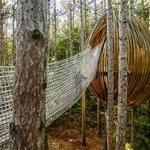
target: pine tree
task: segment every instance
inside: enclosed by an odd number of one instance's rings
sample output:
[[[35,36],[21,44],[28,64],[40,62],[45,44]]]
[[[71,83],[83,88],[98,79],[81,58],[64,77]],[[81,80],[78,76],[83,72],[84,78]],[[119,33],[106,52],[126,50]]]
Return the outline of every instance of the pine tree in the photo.
[[[111,0],[107,0],[107,39],[108,43],[107,47],[108,51],[108,89],[107,106],[106,118],[107,124],[107,148],[108,150],[112,150],[113,148],[113,114],[114,92],[114,58],[113,41],[113,15],[112,2]]]
[[[12,17],[13,17],[12,22],[13,30],[12,28],[13,32],[12,36],[13,40],[12,43],[12,47],[13,61],[13,65],[15,65],[16,53],[15,39],[15,14],[16,16],[15,9],[15,1],[12,7],[12,14],[13,12]]]
[[[4,39],[3,26],[4,20],[3,7],[3,2],[4,1],[0,0],[0,63],[1,65],[4,64],[4,56],[5,58],[4,53]]]
[[[94,0],[94,15],[95,21],[96,23],[98,19],[97,14],[97,0]]]
[[[127,119],[126,121],[127,115],[127,88],[128,84],[127,77],[127,50],[126,33],[126,18],[127,12],[126,14],[127,6],[127,1],[125,0],[120,0],[119,9],[119,49],[120,47],[119,54],[119,75],[118,80],[119,78],[118,85],[118,118],[117,129],[116,146],[116,150],[121,150],[125,149],[125,141],[126,129],[126,125]]]
[[[131,19],[134,15],[134,6],[135,8],[134,4],[134,0],[129,0],[129,15]]]
[[[19,0],[17,4],[17,30],[18,28],[16,39],[16,44],[17,56],[15,70],[16,74],[15,75],[15,83],[13,97],[13,103],[14,107],[13,114],[13,121],[10,125],[10,141],[9,150],[44,150],[48,149],[46,131],[45,105],[46,78],[46,60],[47,38],[47,0]]]

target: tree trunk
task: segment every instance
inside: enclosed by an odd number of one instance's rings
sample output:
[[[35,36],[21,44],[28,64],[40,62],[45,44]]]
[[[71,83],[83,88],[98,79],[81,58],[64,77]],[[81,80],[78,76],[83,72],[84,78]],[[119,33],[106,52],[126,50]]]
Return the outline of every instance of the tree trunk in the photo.
[[[81,103],[82,107],[82,145],[85,146],[86,146],[86,95],[84,91],[82,94],[81,102],[82,104]],[[80,33],[81,39],[81,45],[80,43],[81,47],[81,51],[85,50],[84,49],[84,43],[85,45],[84,41],[85,43],[84,39],[85,35],[84,24],[83,26],[85,19],[83,22],[83,2],[84,1],[80,0],[80,25],[81,35]]]
[[[126,121],[127,115],[127,86],[128,88],[127,79],[127,53],[126,30],[126,17],[127,1],[125,0],[120,0],[119,15],[119,45],[120,49],[119,54],[119,73],[118,90],[118,120],[117,129],[116,146],[116,150],[124,150],[125,148],[125,141],[126,129],[126,125],[127,119]]]
[[[95,21],[96,23],[98,19],[97,16],[97,0],[94,0],[94,15]]]
[[[50,27],[51,15],[51,0],[48,0],[48,20],[47,18],[48,24],[48,31],[50,32]],[[49,33],[49,34],[50,34],[51,33]],[[50,35],[49,36],[50,38]]]
[[[8,65],[9,63],[8,50],[8,41],[7,43],[8,35],[8,21],[6,20],[4,24],[4,28],[5,26],[4,31],[4,65]]]
[[[114,53],[113,46],[114,48],[113,41],[113,36],[114,38],[113,31],[113,15],[112,2],[111,0],[107,0],[107,39],[108,43],[107,47],[108,51],[108,84],[107,88],[108,92],[107,103],[106,122],[107,122],[107,150],[112,150],[113,148],[113,112],[114,96]]]
[[[47,18],[48,22],[47,25],[48,23],[48,56],[51,56],[50,46],[51,40],[51,0],[48,0],[48,20]],[[48,61],[47,59],[48,63],[51,61],[51,57],[48,57]]]
[[[69,11],[69,25],[70,39],[70,56],[74,55],[73,54],[73,40],[72,36],[73,32],[73,7],[74,7],[72,3],[70,1],[69,4],[70,2]]]
[[[13,46],[12,47],[13,61],[13,65],[15,65],[16,55],[15,42],[15,13],[16,15],[15,10],[15,2],[12,7],[13,15],[12,25],[13,27],[13,37],[11,38],[13,38],[12,42]]]
[[[10,141],[9,150],[44,150],[48,149],[46,131],[45,105],[46,79],[46,56],[47,50],[46,52],[47,46],[47,27],[46,29],[47,21],[47,0],[19,0],[17,4],[17,26],[18,30],[17,31],[16,43],[17,55],[15,70],[15,83],[13,97],[13,103],[14,107],[13,114],[13,121],[10,125]]]
[[[148,4],[149,6],[149,31],[150,29],[150,3]]]
[[[81,41],[81,52],[83,50],[84,44],[84,34],[83,27],[84,29],[83,22],[83,4],[82,0],[80,0],[80,25],[81,35],[80,33]]]
[[[144,0],[141,0],[141,8],[142,12],[141,12],[144,19]]]
[[[85,92],[83,92],[82,97],[82,146],[86,146],[86,97]]]
[[[54,18],[54,43],[55,41],[54,50],[54,57],[56,61],[57,59],[57,54],[56,49],[57,35],[57,10],[56,6],[57,8],[56,4],[56,0],[54,0],[54,7],[53,5],[54,9],[53,11],[55,12],[53,12]]]
[[[103,0],[103,13],[107,12],[106,11],[106,0]]]
[[[84,0],[84,8],[83,6],[84,10],[83,8],[84,12],[84,45],[86,40],[87,40],[88,34],[88,15],[87,4],[87,0]]]
[[[3,4],[2,0],[0,0],[0,65],[3,65],[4,61],[4,39],[3,26],[3,20],[4,22],[3,17]]]
[[[73,0],[73,15],[72,13],[73,19],[73,23],[72,21],[73,28],[74,30],[75,25],[74,27],[75,21],[75,12],[76,0]]]
[[[134,4],[134,0],[129,0],[129,15],[131,19],[134,15],[134,6],[135,8]]]
[[[57,17],[56,4],[56,0],[54,0],[54,39],[55,43],[57,39]]]

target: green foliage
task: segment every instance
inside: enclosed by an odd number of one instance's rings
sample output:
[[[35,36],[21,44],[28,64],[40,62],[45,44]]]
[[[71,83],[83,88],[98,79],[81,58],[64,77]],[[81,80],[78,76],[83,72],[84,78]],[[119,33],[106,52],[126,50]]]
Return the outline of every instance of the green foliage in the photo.
[[[125,148],[125,150],[133,150],[131,147],[130,143],[126,143]]]
[[[146,129],[150,128],[150,118],[147,117],[149,116],[145,116],[141,115],[143,116],[139,116],[136,121],[137,121],[137,124],[142,128],[148,128]]]
[[[145,103],[140,105],[138,114],[139,114],[136,120],[137,132],[136,147],[139,150],[146,150],[150,149],[150,137],[149,139],[150,135],[150,119],[149,114],[150,116],[149,111],[150,111],[149,108],[149,102],[147,102]]]
[[[4,41],[4,43],[5,55],[4,53],[5,57],[4,55],[5,61],[5,65],[9,65],[12,64],[13,58],[12,45],[12,39],[8,38],[7,37]]]
[[[144,19],[148,24],[149,18],[149,3],[147,2],[148,3],[144,2],[147,3],[142,7],[141,3],[137,3],[137,7],[136,12],[137,16],[141,19]]]
[[[49,44],[49,59],[50,61],[57,60],[61,60],[71,56],[70,47],[70,33],[68,31],[64,30],[62,31],[64,32],[59,33],[58,38],[57,36],[57,41],[55,42],[56,41],[51,41]],[[80,52],[80,32],[79,28],[75,28],[72,34],[72,40],[73,38],[72,42],[73,46],[72,47],[72,54],[74,55]]]

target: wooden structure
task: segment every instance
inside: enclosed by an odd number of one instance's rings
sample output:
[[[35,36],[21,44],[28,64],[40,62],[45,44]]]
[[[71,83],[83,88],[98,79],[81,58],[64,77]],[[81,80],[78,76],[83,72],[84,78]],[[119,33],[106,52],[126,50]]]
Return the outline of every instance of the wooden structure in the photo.
[[[150,98],[150,44],[150,33],[147,26],[142,22],[139,21],[135,18],[134,18],[127,21],[127,37],[128,59],[128,104],[131,105],[135,105],[141,102]],[[107,30],[106,15],[104,15],[97,24],[94,29],[91,35],[89,40],[89,44],[92,48],[96,46],[100,43],[103,42],[103,47],[100,55],[98,68],[97,69],[97,73],[95,78],[91,84],[90,87],[94,94],[98,97],[102,99],[106,100],[107,96],[107,43],[107,39],[106,34]],[[117,99],[118,79],[118,64],[119,42],[118,20],[118,19],[114,17],[114,51],[115,57],[114,68],[115,88],[114,86],[115,95],[114,93],[115,100]]]

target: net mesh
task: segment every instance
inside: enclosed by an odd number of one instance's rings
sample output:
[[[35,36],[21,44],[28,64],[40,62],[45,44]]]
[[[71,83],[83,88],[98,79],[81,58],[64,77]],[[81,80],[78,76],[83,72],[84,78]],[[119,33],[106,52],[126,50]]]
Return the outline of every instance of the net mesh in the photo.
[[[63,60],[54,62],[47,65],[47,78],[46,101],[46,124],[47,126],[68,109],[77,102],[81,95],[81,94],[88,86],[93,79],[95,75],[97,68],[97,67],[101,46],[99,46],[94,49],[87,49],[74,56],[68,58]],[[0,66],[0,149],[7,149],[7,144],[6,144],[9,139],[9,125],[12,119],[12,95],[14,80],[14,67],[12,66]]]

